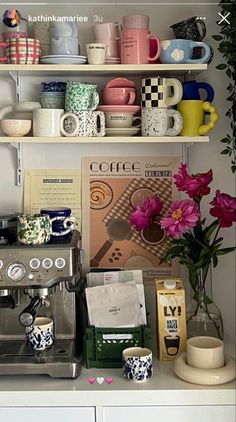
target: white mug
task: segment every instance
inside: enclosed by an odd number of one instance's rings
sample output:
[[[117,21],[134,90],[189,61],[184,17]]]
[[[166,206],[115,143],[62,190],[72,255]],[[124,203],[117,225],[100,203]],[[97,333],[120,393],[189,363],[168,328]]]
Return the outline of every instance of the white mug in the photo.
[[[88,137],[93,136],[105,136],[105,117],[103,112],[99,111],[95,111],[89,110],[91,111],[79,111],[74,113],[68,112],[63,115],[60,122],[60,127],[61,133],[65,136],[84,136]]]
[[[90,44],[86,44],[86,48],[88,63],[91,64],[97,65],[98,64],[104,64],[106,59],[106,55],[107,45],[102,43],[88,43]]]
[[[215,369],[220,368],[224,366],[224,345],[223,341],[219,339],[214,337],[202,336],[198,336],[196,337],[192,337],[187,340],[187,359],[188,365],[196,368],[207,369]]]
[[[62,114],[63,116],[64,110],[62,109],[35,109],[33,112],[33,136],[38,137],[44,137],[42,136],[48,137],[52,136],[53,137],[59,137],[61,136],[60,127],[60,121]]]
[[[183,124],[183,120],[181,114],[177,111],[172,109],[164,108],[142,108],[142,136],[177,136],[181,132]],[[173,120],[173,126],[171,124]]]

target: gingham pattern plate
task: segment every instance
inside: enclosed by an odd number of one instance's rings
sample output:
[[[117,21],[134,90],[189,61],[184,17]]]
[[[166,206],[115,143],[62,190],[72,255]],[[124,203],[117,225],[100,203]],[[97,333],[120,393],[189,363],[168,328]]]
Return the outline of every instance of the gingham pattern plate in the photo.
[[[172,182],[171,178],[155,179],[144,179],[133,179],[121,196],[120,196],[115,204],[112,208],[104,218],[103,220],[106,224],[111,218],[120,218],[128,220],[131,213],[133,209],[131,205],[130,199],[132,195],[137,190],[141,188],[150,189],[162,200],[164,205],[162,214],[165,214],[167,210],[170,206],[172,201]],[[159,245],[150,245],[143,241],[141,237],[139,232],[132,228],[132,236],[131,240],[151,253],[159,258],[163,256],[167,249],[171,241],[167,238]]]

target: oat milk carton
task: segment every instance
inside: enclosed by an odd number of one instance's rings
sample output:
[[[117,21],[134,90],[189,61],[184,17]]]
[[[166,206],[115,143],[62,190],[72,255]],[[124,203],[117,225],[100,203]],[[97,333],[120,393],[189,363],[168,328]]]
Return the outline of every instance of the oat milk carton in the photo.
[[[162,361],[174,360],[179,354],[186,351],[186,321],[185,298],[185,292],[183,288],[182,280],[178,278],[170,278],[166,279],[156,279],[157,305],[157,336],[159,355],[159,359]]]

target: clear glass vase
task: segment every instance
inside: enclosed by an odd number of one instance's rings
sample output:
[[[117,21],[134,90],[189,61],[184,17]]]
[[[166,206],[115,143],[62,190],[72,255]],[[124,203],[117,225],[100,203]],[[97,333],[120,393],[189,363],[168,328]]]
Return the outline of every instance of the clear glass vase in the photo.
[[[220,309],[217,306],[214,302],[212,298],[212,278],[210,269],[208,267],[200,270],[197,275],[196,284],[195,289],[192,290],[193,295],[190,301],[187,305],[187,336],[188,338],[196,336],[208,336],[215,337],[219,338],[223,340],[224,333],[223,326],[223,321]],[[208,274],[207,285],[206,287],[206,280]]]

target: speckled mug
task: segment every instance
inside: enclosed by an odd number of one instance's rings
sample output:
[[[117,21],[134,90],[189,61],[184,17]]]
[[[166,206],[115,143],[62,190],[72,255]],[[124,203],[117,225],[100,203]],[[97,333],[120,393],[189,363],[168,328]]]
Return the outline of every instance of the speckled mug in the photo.
[[[181,132],[183,125],[183,120],[180,112],[176,110],[165,108],[157,107],[159,108],[142,108],[142,136],[177,136]]]
[[[32,215],[28,214],[24,214],[17,217],[17,238],[20,243],[27,245],[38,245],[47,243],[50,239],[51,229],[51,223],[49,215],[42,215],[36,214]]]
[[[99,96],[97,90],[97,85],[94,84],[80,83],[72,81],[67,83],[65,102],[65,111],[72,112],[94,110],[96,109],[99,103]]]
[[[126,379],[131,380],[135,382],[143,382],[149,379],[153,374],[153,365],[152,352],[150,349],[138,347],[128,348],[123,350],[122,354],[123,368],[123,374]]]
[[[37,317],[32,325],[31,325],[25,329],[26,340],[29,346],[34,349],[37,350],[43,350],[48,348],[52,346],[54,339],[53,325],[53,321],[51,318],[45,317]]]

